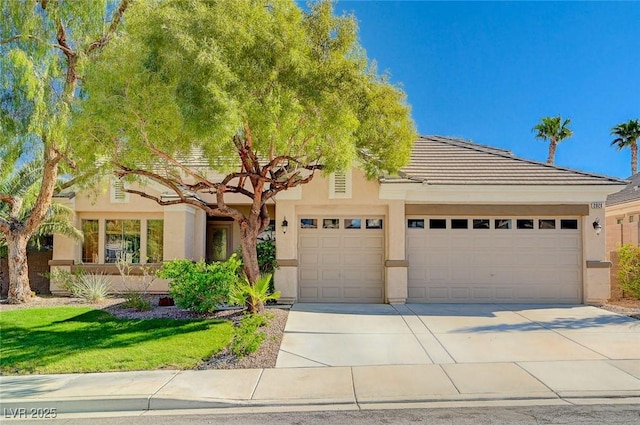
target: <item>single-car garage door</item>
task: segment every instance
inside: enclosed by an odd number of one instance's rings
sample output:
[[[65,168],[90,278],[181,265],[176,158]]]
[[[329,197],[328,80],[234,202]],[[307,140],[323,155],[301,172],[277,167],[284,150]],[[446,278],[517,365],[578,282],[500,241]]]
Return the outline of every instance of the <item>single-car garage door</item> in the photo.
[[[306,216],[301,218],[299,224],[299,302],[331,302],[382,303],[384,298],[384,240],[383,217],[352,216],[330,216],[320,217]]]
[[[409,264],[408,302],[496,302],[515,303],[522,302],[581,303],[581,253],[580,220],[576,217],[452,217],[413,216],[407,218],[407,256]]]

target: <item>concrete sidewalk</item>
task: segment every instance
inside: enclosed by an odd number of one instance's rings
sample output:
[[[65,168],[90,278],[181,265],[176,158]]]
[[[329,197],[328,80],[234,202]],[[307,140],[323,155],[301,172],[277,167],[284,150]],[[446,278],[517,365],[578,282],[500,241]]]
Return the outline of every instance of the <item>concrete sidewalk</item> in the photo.
[[[416,365],[257,369],[244,370],[158,371],[55,375],[0,376],[0,405],[6,419],[10,413],[25,409],[55,408],[59,415],[80,412],[113,412],[156,411],[182,409],[212,409],[241,407],[262,408],[284,407],[292,409],[307,408],[364,409],[406,403],[496,401],[530,400],[546,404],[560,403],[567,400],[624,399],[632,403],[640,403],[640,360],[586,360],[576,361],[513,362],[507,363],[422,364]]]

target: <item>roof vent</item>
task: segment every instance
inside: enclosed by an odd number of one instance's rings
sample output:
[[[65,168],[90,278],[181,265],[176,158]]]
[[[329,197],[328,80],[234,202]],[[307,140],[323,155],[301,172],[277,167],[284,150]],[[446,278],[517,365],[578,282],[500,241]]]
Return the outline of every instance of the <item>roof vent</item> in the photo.
[[[346,194],[347,192],[347,180],[346,173],[344,172],[336,172],[335,174],[334,193],[337,194]]]
[[[124,180],[113,178],[111,180],[111,194],[110,198],[112,203],[127,203],[129,200],[129,194],[125,190]]]
[[[351,178],[351,170],[348,170],[344,172],[336,172],[330,175],[329,190],[329,199],[336,199],[340,198],[345,199],[351,198],[352,185]]]

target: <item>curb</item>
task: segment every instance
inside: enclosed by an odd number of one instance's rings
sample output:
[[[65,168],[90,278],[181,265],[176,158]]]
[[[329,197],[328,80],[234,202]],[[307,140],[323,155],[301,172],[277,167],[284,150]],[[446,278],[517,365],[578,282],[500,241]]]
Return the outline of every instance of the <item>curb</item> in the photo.
[[[305,399],[283,401],[279,400],[233,400],[211,399],[189,399],[177,397],[161,397],[147,396],[79,398],[39,399],[3,399],[1,405],[4,419],[23,418],[27,416],[18,416],[19,412],[25,413],[53,409],[60,415],[79,413],[91,413],[98,414],[112,412],[162,412],[184,410],[217,410],[221,413],[231,410],[246,409],[253,411],[278,409],[291,410],[312,410],[316,408],[322,410],[343,410],[348,409],[359,410],[398,409],[416,407],[437,407],[454,404],[459,407],[486,404],[496,405],[505,404],[580,404],[619,403],[640,404],[640,391],[617,391],[605,394],[600,392],[587,391],[579,393],[574,392],[563,395],[554,394],[547,396],[540,395],[508,396],[495,394],[459,396],[436,396],[412,399],[371,399],[367,400]]]

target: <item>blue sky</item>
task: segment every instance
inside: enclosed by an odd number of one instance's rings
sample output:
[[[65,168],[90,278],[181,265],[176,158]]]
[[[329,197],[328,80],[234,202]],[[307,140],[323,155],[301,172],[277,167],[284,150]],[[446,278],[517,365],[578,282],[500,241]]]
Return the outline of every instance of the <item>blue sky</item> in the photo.
[[[612,126],[630,119],[640,119],[640,1],[614,2],[516,2],[348,1],[340,0],[336,5],[336,12],[350,11],[354,13],[360,25],[360,40],[370,59],[376,60],[380,70],[389,70],[393,82],[400,83],[407,94],[420,133],[461,137],[479,143],[508,149],[518,156],[544,162],[547,156],[548,144],[534,138],[531,128],[544,116],[561,115],[572,120],[573,137],[560,143],[556,156],[556,165],[624,178],[630,175],[630,152],[610,147]]]

